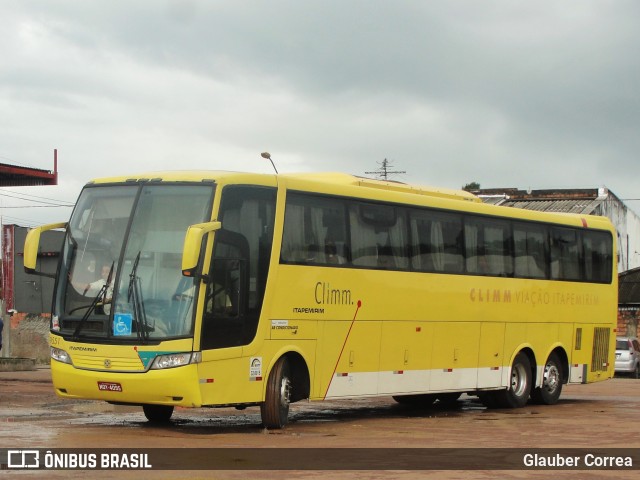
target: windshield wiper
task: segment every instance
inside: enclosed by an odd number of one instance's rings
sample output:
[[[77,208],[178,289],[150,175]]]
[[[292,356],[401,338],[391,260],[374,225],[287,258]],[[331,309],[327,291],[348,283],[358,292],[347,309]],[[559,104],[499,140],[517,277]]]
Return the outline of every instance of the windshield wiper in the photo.
[[[79,335],[86,321],[95,309],[101,298],[106,299],[106,294],[109,287],[111,283],[114,270],[115,261],[113,261],[106,281],[93,299],[87,310],[79,322],[73,334],[73,340],[76,341],[79,339]],[[72,310],[70,313],[74,311]]]
[[[140,284],[140,279],[137,275],[137,270],[141,254],[141,251],[139,251],[134,261],[131,273],[129,274],[130,279],[128,287],[128,293],[127,300],[130,304],[133,298],[133,307],[138,339],[143,343],[147,340],[149,335],[148,326]]]

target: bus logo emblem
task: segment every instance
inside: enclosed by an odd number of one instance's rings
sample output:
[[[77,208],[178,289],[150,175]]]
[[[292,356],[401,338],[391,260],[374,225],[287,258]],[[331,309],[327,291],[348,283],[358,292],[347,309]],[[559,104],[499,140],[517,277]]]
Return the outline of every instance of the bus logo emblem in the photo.
[[[105,359],[104,362],[104,367],[106,368],[110,368],[111,366],[111,360],[109,359]]]

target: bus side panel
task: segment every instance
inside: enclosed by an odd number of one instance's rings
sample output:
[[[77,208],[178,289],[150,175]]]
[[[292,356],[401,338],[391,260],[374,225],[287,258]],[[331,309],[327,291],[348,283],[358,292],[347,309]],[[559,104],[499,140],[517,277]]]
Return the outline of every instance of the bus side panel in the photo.
[[[380,372],[378,393],[385,394],[424,392],[429,390],[430,380],[431,357],[429,353],[432,348],[432,326],[425,322],[385,321],[382,325],[382,332],[380,362]]]
[[[324,399],[334,374],[340,354],[351,325],[351,321],[326,320],[318,322],[318,335],[317,358],[314,371],[312,377],[312,386],[311,399]]]
[[[262,391],[262,378],[258,375],[251,375],[252,362],[253,358],[241,357],[223,359],[221,358],[208,361],[204,358],[207,352],[203,352],[203,362],[198,365],[198,379],[203,405],[219,405],[241,403],[249,403],[261,401]]]
[[[502,386],[505,387],[511,383],[509,378],[511,363],[516,354],[520,351],[527,336],[527,324],[510,322],[505,325],[505,334],[503,363],[505,368],[502,371]]]
[[[480,323],[462,322],[439,322],[434,324],[432,359],[431,390],[441,391],[471,389],[476,387],[478,379],[478,357],[480,337]]]
[[[501,387],[502,377],[504,349],[505,327],[505,323],[496,323],[484,322],[481,326],[481,332],[478,363],[478,374],[477,387],[480,389]]]
[[[559,323],[555,322],[551,323],[529,323],[527,329],[527,343],[529,343],[534,353],[535,361],[535,365],[538,369],[543,368],[546,361],[546,357],[553,343],[557,342],[558,338]]]
[[[381,321],[357,321],[349,323],[349,327],[343,335],[331,335],[330,330],[325,330],[324,343],[329,350],[338,353],[333,356],[329,355],[326,357],[336,359],[335,368],[323,369],[328,386],[326,398],[361,396],[369,396],[378,394],[378,385],[381,333]],[[331,378],[327,378],[327,372],[334,372]],[[332,322],[328,322],[324,325],[329,326]],[[342,325],[346,322],[338,322]],[[325,357],[321,353],[319,357]]]

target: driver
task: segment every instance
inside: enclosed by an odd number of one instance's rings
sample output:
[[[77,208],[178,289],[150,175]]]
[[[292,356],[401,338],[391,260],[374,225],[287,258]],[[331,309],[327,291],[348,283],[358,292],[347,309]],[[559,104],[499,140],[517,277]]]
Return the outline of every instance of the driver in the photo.
[[[115,270],[112,274],[112,264],[104,263],[101,268],[101,277],[94,281],[86,284],[74,282],[70,279],[71,283],[77,291],[82,292],[82,296],[95,297],[100,291],[108,282],[108,285],[103,295],[102,299],[98,300],[102,303],[102,309],[106,315],[110,314],[113,294],[115,275]]]

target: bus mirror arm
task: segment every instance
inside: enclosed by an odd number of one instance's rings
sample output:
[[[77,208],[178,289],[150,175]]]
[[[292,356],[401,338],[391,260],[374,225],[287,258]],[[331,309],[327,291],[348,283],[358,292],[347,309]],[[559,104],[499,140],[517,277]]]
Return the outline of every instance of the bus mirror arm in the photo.
[[[48,277],[55,278],[55,275],[41,272],[36,269],[37,265],[37,261],[40,242],[40,238],[42,233],[50,230],[66,228],[67,224],[66,222],[61,222],[59,223],[53,223],[34,228],[29,231],[25,240],[23,257],[24,269],[27,274],[31,274]]]
[[[194,277],[199,263],[202,246],[202,241],[207,234],[221,229],[222,225],[218,220],[204,223],[195,224],[188,227],[185,238],[182,257],[182,275],[190,277]]]

